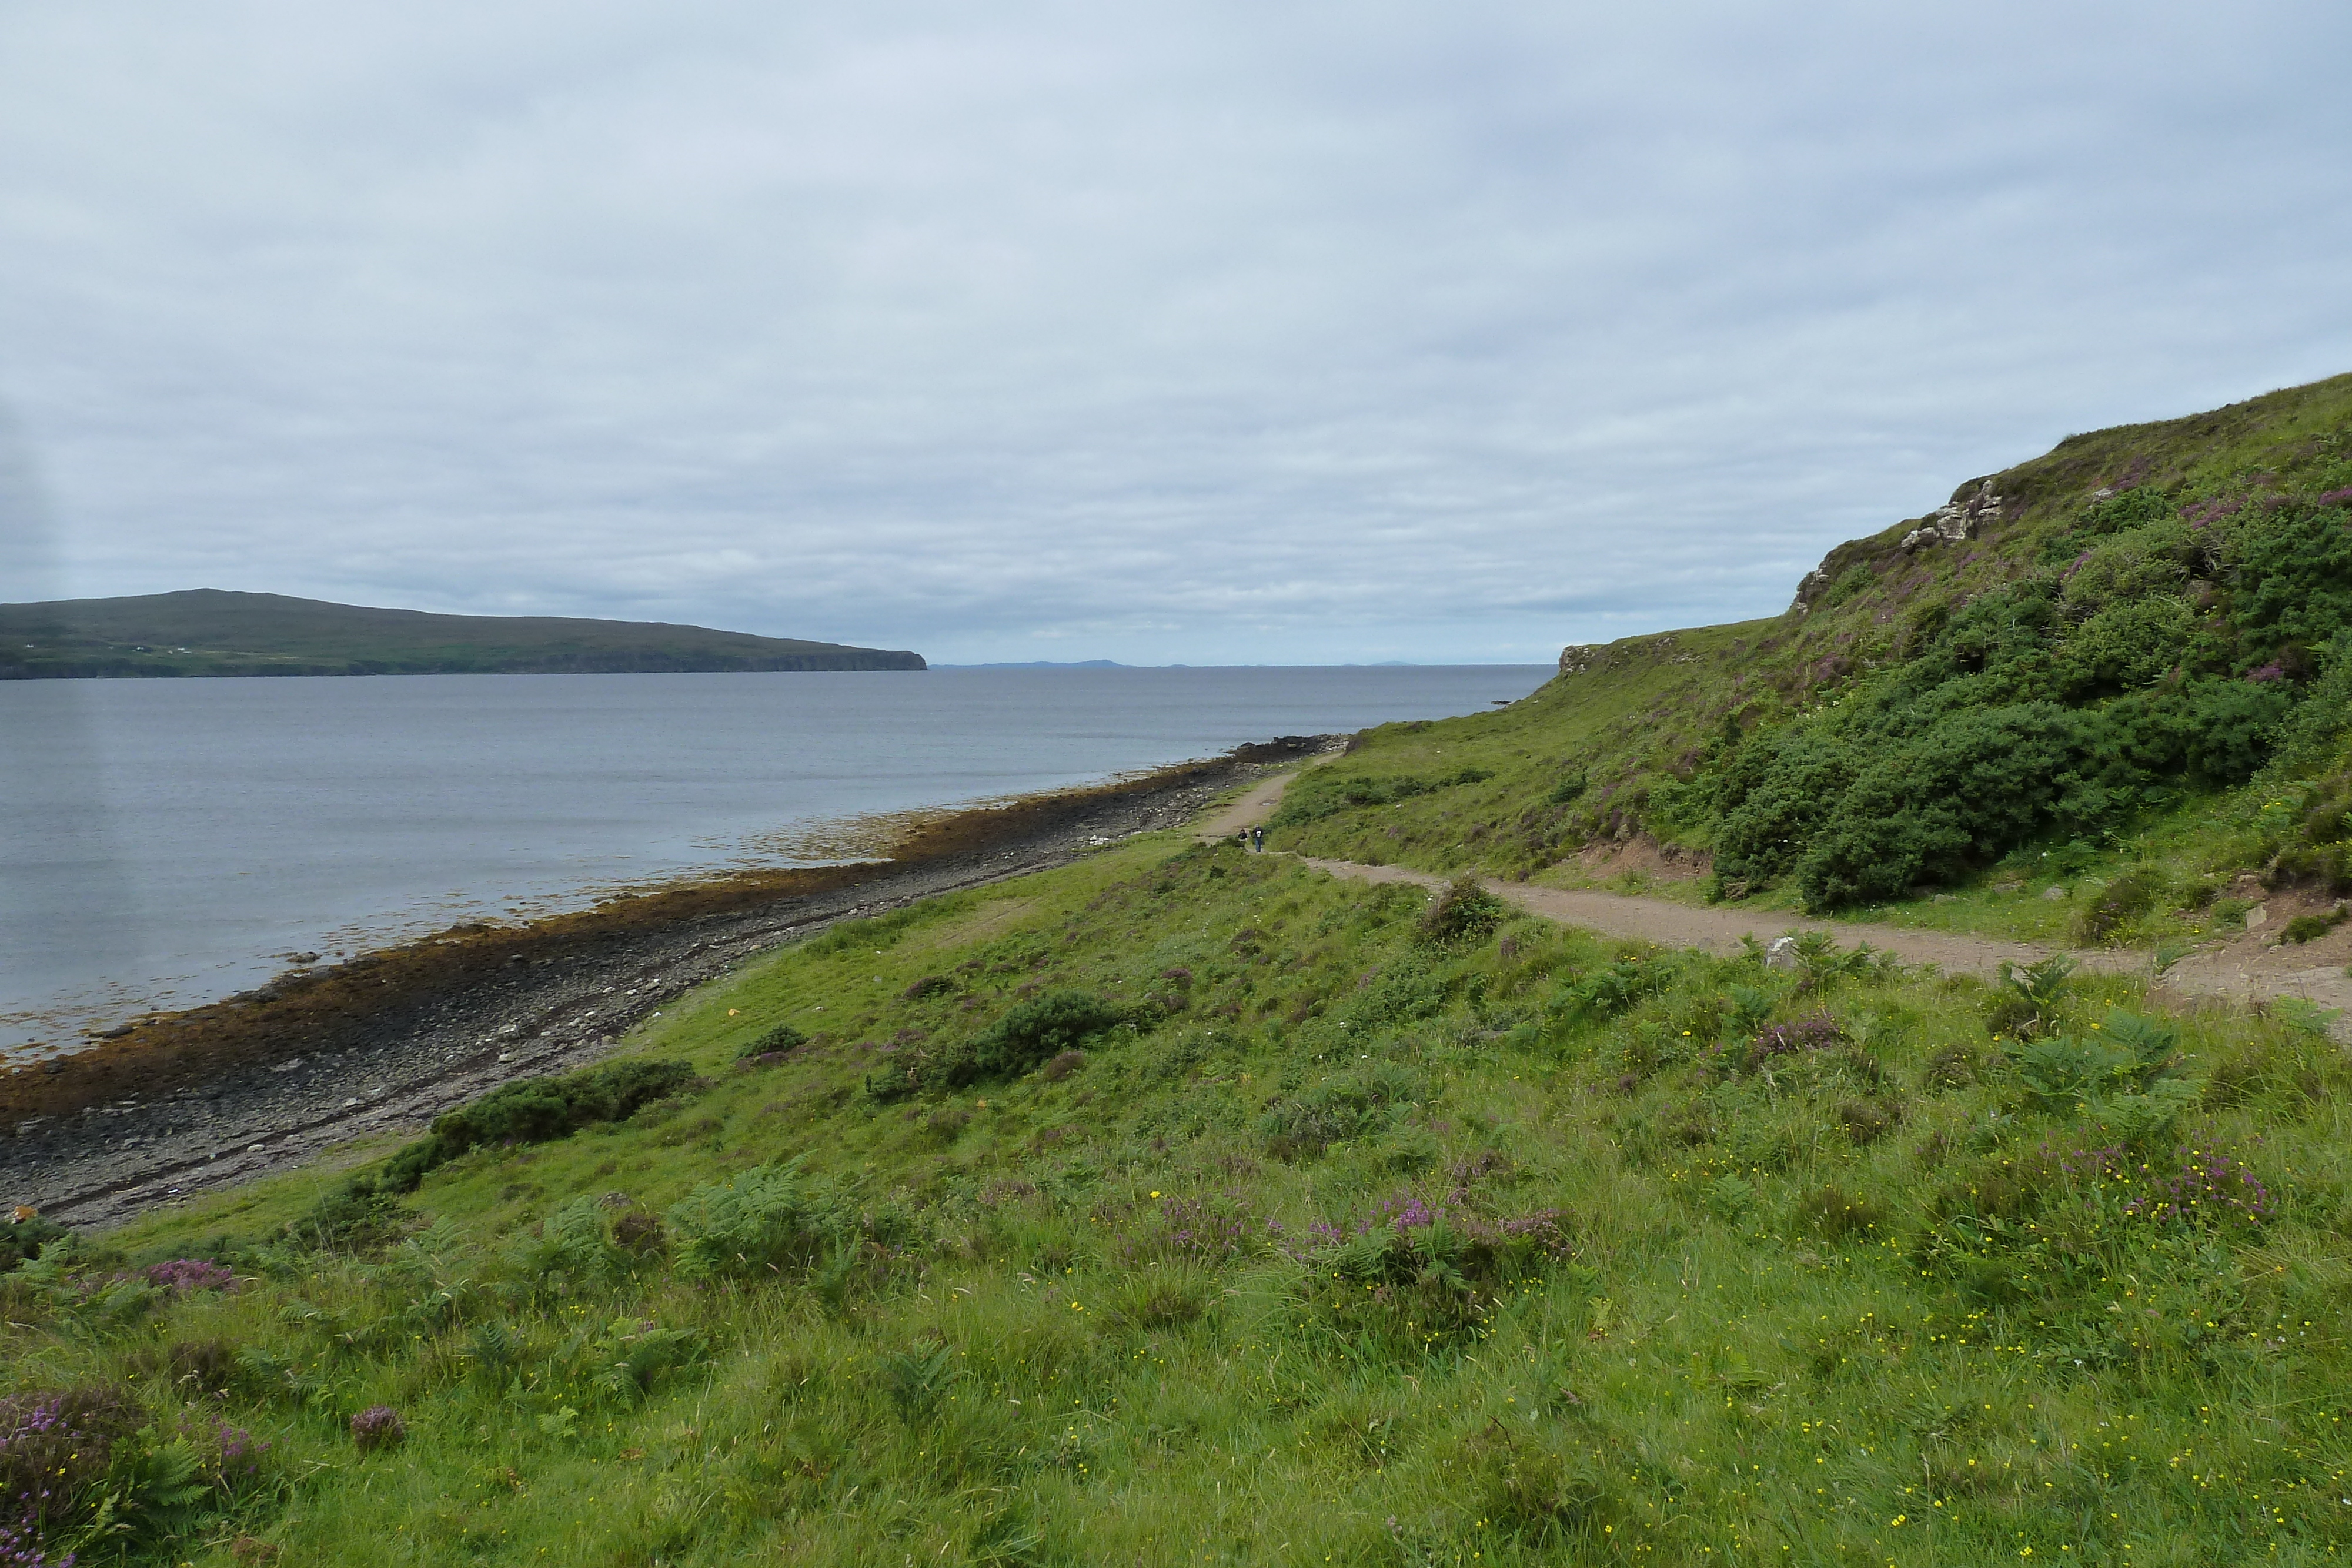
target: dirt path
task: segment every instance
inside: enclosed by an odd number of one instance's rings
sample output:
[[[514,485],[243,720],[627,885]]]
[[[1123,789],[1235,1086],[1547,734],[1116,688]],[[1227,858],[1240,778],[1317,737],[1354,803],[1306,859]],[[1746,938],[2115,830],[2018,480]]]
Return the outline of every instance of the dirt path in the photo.
[[[1262,781],[1196,824],[1196,833],[1202,843],[1231,838],[1244,829],[1263,824],[1273,813],[1294,774],[1286,772]]]
[[[2002,962],[2032,963],[2049,956],[2049,950],[2028,944],[1876,924],[1790,917],[1778,913],[1765,921],[1734,910],[1693,907],[1670,901],[1587,890],[1568,890],[1486,880],[1483,884],[1507,902],[1529,912],[1592,931],[1724,955],[1738,952],[1747,935],[1767,942],[1787,932],[1822,930],[1848,946],[1862,941],[1913,964],[1936,963],[1948,972],[1993,976]],[[1402,868],[1302,857],[1306,863],[1336,876],[1373,883],[1404,883],[1433,889],[1443,887],[1450,879]],[[2111,970],[2146,967],[2145,956],[2122,953],[2080,954],[2084,967]]]
[[[1865,943],[1911,964],[1935,964],[1947,973],[1993,977],[2002,963],[2029,964],[2051,956],[2055,948],[1999,938],[1874,923],[1826,920],[1774,912],[1763,917],[1729,908],[1700,908],[1665,900],[1590,890],[1561,889],[1481,879],[1490,892],[1527,912],[1602,934],[1725,954],[1740,951],[1744,936],[1768,941],[1790,932],[1822,931],[1846,944]],[[2314,967],[2251,936],[2224,948],[2198,953],[2170,969],[2161,988],[2181,998],[2225,998],[2243,1002],[2291,996],[2338,1012],[2330,1031],[2340,1040],[2352,1045],[2352,980],[2339,965]],[[1267,779],[1202,824],[1203,839],[1223,838],[1271,815],[1295,772]],[[1435,890],[1448,878],[1404,868],[1301,856],[1303,862],[1337,877],[1370,883],[1402,883]],[[2149,955],[2126,949],[2072,950],[2080,968],[2097,973],[2148,973]]]

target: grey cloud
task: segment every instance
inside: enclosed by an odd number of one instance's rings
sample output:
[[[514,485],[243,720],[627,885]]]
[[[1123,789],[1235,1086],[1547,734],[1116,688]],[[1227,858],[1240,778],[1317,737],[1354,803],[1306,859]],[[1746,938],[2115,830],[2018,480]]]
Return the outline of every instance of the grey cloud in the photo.
[[[74,592],[142,591],[205,583],[449,609],[640,615],[918,648],[942,659],[1103,654],[1134,660],[1545,657],[1562,642],[1775,611],[1828,544],[1936,505],[1953,485],[2092,425],[2181,412],[2352,367],[2340,259],[2352,235],[2341,6],[1755,6],[861,7],[818,16],[745,5],[184,8],[99,3],[0,17],[0,382],[47,464]]]

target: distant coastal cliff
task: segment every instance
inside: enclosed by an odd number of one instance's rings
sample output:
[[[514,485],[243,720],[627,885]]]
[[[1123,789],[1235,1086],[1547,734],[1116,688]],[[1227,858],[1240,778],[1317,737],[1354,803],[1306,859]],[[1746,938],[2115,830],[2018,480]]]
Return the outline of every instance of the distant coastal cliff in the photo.
[[[920,654],[673,624],[551,617],[464,616],[339,604],[278,595],[204,589],[152,595],[0,605],[0,679],[424,674],[601,674],[679,672],[796,672],[927,669]]]

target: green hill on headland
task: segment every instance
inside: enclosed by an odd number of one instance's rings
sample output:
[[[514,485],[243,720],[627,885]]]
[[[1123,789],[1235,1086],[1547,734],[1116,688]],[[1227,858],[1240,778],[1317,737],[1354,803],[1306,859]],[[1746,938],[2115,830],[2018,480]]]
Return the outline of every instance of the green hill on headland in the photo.
[[[1707,896],[1834,910],[1906,903],[1916,893],[2028,880],[2053,861],[2073,877],[2109,861],[2139,873],[2089,939],[2154,916],[2167,898],[2201,908],[2221,872],[2272,870],[2352,892],[2345,840],[2352,784],[2340,755],[2352,665],[2352,375],[2182,419],[2070,437],[2044,457],[1961,485],[1945,507],[1832,550],[1782,616],[1566,649],[1559,679],[1507,711],[1442,726],[1389,725],[1287,797],[1285,842],[1310,852],[1447,870],[1475,865],[1522,877],[1574,871],[1600,847],[1642,841],[1706,871]],[[2252,799],[2239,789],[2259,774],[2278,783]]]
[[[2352,1072],[2314,1005],[2198,1002],[2153,983],[2198,943],[2250,953],[2252,894],[2309,907],[2282,936],[2339,967],[2352,760],[2352,377],[2186,420],[2078,437],[1826,562],[1782,617],[1568,651],[1559,680],[1507,711],[1381,729],[1292,785],[1268,847],[1525,879],[1640,880],[1759,914],[1800,904],[2148,948],[2138,972],[2071,973],[2063,957],[1990,978],[1906,967],[1823,936],[1728,956],[1598,937],[1513,911],[1467,880],[1443,895],[1329,878],[1296,858],[1142,834],[1061,869],[836,926],[667,1008],[597,1069],[501,1090],[358,1162],[194,1200],[102,1239],[0,1226],[0,1248],[41,1251],[0,1279],[0,1529],[89,1563],[1615,1564],[2318,1563],[2352,1551]]]
[[[516,673],[604,673],[924,669],[919,654],[668,624],[554,617],[448,615],[206,589],[151,595],[0,605],[0,678]]]

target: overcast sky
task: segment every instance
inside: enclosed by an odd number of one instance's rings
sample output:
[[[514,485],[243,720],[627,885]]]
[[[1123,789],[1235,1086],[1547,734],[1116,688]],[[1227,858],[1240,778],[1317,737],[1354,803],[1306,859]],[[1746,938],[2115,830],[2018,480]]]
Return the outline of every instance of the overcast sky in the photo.
[[[227,587],[438,610],[656,618],[920,651],[937,661],[1110,657],[1134,662],[1549,661],[1563,643],[1775,612],[1830,545],[1936,507],[1961,480],[2039,453],[2071,431],[2189,412],[2352,368],[2352,8],[2340,1],[1853,4],[958,5],[404,1],[395,5],[0,1],[0,400],[50,531],[16,538],[0,600]]]

